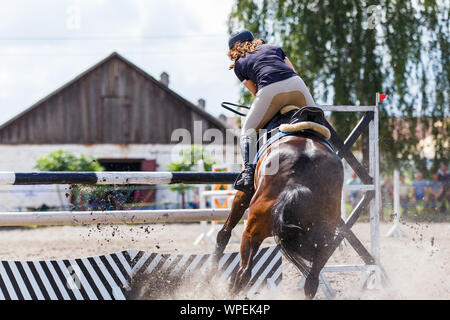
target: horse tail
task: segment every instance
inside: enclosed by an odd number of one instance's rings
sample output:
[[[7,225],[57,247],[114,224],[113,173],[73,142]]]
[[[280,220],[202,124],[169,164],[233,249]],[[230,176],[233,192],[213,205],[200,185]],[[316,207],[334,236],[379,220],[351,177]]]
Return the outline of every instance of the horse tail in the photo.
[[[287,258],[297,266],[303,274],[308,273],[308,268],[299,255],[301,249],[302,243],[305,244],[305,239],[308,233],[301,227],[301,223],[302,214],[306,212],[311,207],[312,197],[312,191],[307,187],[300,184],[293,184],[288,186],[282,191],[273,207],[273,232],[275,240]]]

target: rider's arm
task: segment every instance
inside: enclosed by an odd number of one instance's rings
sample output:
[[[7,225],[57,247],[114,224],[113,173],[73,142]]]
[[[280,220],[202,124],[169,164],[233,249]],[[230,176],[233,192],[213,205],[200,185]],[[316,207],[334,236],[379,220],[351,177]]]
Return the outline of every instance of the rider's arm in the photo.
[[[284,62],[295,72],[296,72],[293,65],[292,64],[288,58],[289,57],[285,57]]]
[[[257,91],[257,87],[255,83],[251,80],[249,78],[245,69],[245,67],[242,71],[240,60],[237,60],[234,67],[234,71],[237,77],[253,95],[256,96]]]
[[[255,96],[256,96],[257,91],[257,87],[255,83],[251,80],[245,80],[243,83],[251,93]]]

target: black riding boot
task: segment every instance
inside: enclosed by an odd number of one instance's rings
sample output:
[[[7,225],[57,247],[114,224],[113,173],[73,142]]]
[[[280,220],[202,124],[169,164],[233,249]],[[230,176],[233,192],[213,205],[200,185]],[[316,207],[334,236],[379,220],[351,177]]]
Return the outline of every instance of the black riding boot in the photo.
[[[244,161],[244,169],[237,178],[234,184],[234,188],[237,190],[242,191],[247,193],[251,193],[255,191],[254,188],[254,174],[256,165],[251,163],[250,162],[250,149],[252,141],[251,137],[241,137],[241,149]]]

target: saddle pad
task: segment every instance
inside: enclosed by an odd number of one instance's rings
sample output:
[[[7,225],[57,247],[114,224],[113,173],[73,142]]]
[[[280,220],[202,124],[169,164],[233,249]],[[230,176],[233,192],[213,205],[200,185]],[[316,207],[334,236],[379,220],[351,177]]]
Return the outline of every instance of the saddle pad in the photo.
[[[329,129],[324,126],[314,122],[308,121],[303,121],[305,122],[301,122],[292,124],[282,124],[280,127],[280,131],[285,132],[295,132],[299,131],[308,130],[314,131],[319,134],[323,136],[326,140],[330,139],[331,135]]]

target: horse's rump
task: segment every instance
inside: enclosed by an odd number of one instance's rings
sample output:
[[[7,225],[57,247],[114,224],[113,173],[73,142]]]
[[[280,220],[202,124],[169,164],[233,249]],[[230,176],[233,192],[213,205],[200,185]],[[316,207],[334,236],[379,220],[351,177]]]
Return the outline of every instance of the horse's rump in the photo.
[[[279,186],[276,200],[272,210],[273,234],[287,256],[292,259],[294,254],[308,260],[312,260],[317,250],[328,245],[333,239],[340,220],[340,206],[343,178],[343,168],[341,160],[327,147],[313,137],[296,136],[281,140],[277,146],[262,156],[259,164],[262,175],[264,168],[271,159],[278,154],[279,172],[271,177],[265,176],[259,176],[260,184],[267,186],[276,182]]]

